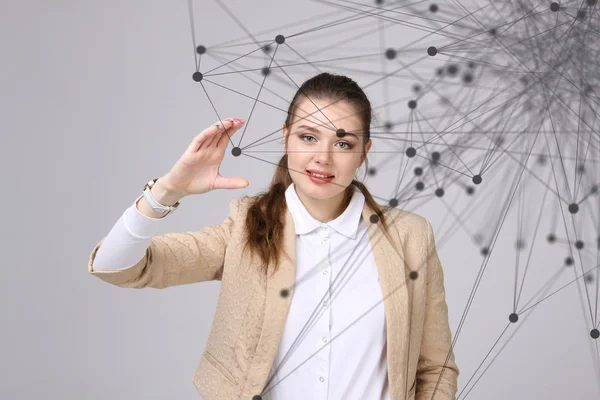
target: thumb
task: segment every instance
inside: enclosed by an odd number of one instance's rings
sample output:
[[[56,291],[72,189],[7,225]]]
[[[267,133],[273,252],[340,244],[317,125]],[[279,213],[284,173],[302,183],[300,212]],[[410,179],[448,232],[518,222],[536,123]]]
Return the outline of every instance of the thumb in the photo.
[[[235,189],[244,188],[249,186],[249,182],[242,178],[236,177],[230,178],[218,176],[215,182],[215,189]]]

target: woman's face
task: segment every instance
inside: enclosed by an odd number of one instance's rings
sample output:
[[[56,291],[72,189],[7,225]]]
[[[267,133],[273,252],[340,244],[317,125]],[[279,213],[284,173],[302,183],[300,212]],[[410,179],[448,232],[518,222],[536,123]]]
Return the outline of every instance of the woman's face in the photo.
[[[283,135],[289,134],[287,146],[289,172],[298,192],[309,198],[321,200],[332,199],[340,202],[344,192],[354,178],[356,171],[361,165],[364,160],[363,151],[363,136],[362,125],[354,107],[346,101],[333,102],[326,99],[308,99],[302,97],[295,110],[291,125],[283,128]],[[312,180],[307,170],[319,170],[335,177],[325,183],[319,183]],[[339,137],[335,134],[337,129],[344,129],[346,133],[345,137]],[[368,152],[371,146],[370,138],[364,150]]]

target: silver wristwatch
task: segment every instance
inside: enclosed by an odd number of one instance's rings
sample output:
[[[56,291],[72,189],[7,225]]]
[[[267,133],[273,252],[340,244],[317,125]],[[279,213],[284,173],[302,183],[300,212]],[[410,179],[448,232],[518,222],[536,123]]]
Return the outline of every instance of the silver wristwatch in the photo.
[[[154,211],[162,216],[165,216],[173,212],[177,209],[180,204],[179,200],[176,204],[171,206],[163,205],[158,202],[153,196],[151,192],[151,189],[158,179],[156,178],[145,184],[143,191],[143,195],[150,206]]]

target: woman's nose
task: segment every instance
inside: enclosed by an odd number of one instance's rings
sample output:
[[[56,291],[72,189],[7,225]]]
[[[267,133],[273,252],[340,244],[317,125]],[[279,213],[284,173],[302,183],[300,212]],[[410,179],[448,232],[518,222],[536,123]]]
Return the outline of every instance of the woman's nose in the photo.
[[[331,157],[332,157],[330,149],[322,148],[317,151],[315,158],[315,159],[321,163],[325,163],[329,164],[331,161]]]

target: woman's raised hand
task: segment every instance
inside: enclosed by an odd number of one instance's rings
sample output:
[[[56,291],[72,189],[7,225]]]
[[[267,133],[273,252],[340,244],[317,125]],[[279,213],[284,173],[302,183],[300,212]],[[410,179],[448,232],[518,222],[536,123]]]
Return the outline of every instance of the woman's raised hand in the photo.
[[[182,197],[193,194],[201,194],[216,189],[235,189],[247,187],[250,182],[240,177],[224,177],[219,174],[219,168],[231,136],[246,122],[236,118],[228,118],[212,125],[204,130],[194,138],[188,148],[168,173],[160,179],[168,190],[178,194]]]

